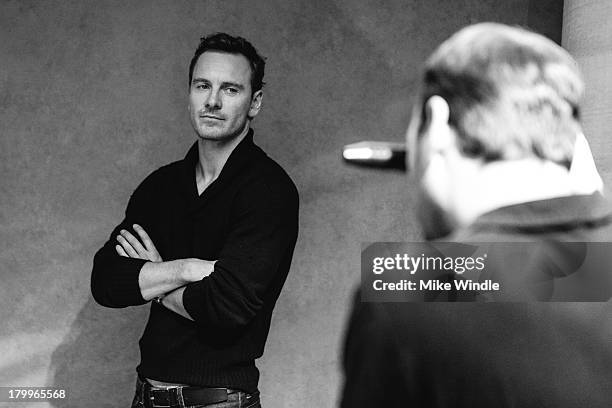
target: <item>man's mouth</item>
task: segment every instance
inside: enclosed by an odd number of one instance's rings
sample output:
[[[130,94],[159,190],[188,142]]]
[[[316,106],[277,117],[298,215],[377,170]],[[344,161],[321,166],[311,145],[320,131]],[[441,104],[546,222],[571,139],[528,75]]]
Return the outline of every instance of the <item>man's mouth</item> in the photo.
[[[225,119],[223,117],[211,114],[200,114],[199,117],[203,119],[223,120]]]

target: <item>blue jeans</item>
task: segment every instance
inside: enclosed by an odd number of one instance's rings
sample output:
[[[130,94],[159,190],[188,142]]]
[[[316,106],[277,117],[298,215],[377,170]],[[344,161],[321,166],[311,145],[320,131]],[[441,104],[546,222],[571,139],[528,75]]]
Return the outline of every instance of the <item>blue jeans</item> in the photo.
[[[224,402],[202,405],[192,405],[186,406],[182,404],[173,405],[169,408],[250,408],[261,408],[259,396],[259,392],[250,394],[240,391],[236,391],[228,394],[228,400]],[[153,407],[152,403],[145,398],[145,383],[139,378],[137,378],[136,389],[135,395],[132,403],[131,408],[151,408]]]

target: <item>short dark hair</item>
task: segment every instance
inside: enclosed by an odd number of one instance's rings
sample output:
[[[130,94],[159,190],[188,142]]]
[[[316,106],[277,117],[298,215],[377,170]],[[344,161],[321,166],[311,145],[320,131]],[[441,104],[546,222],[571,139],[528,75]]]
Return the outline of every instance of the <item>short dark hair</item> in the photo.
[[[217,51],[242,55],[248,60],[251,70],[251,82],[252,94],[261,90],[264,84],[263,79],[264,75],[265,61],[264,57],[260,55],[251,43],[242,37],[237,36],[235,37],[228,34],[219,32],[201,38],[198,46],[190,63],[189,72],[189,86],[191,86],[194,68],[200,56],[207,51]]]
[[[439,46],[426,63],[420,95],[421,111],[421,127],[426,122],[425,103],[432,95],[439,95],[448,102],[450,109],[449,123],[458,131],[460,147],[467,155],[480,157],[488,161],[523,158],[527,156],[535,156],[568,166],[572,159],[576,134],[580,132],[579,115],[580,100],[583,92],[583,83],[576,63],[568,53],[550,40],[540,35],[521,28],[491,23],[481,23],[462,29]]]

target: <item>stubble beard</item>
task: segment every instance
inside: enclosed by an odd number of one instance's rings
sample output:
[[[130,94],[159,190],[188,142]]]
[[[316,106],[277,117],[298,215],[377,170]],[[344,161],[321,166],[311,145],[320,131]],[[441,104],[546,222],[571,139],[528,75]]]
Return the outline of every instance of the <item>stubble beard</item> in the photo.
[[[224,144],[229,143],[233,141],[245,132],[245,128],[249,127],[249,121],[248,116],[247,118],[237,131],[233,132],[229,134],[226,134],[222,126],[215,126],[209,127],[204,125],[199,121],[196,122],[196,126],[193,126],[196,134],[200,140],[210,142],[215,142],[220,144]]]

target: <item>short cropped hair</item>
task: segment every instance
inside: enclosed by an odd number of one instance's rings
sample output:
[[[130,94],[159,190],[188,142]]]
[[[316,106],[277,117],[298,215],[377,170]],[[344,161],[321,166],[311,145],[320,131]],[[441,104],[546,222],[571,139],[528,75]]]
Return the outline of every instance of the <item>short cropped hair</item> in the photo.
[[[252,94],[262,89],[265,83],[263,81],[265,65],[265,59],[261,56],[250,42],[243,38],[238,36],[235,37],[225,33],[215,33],[201,38],[198,46],[190,63],[189,70],[189,86],[191,86],[193,75],[193,71],[200,56],[207,51],[216,51],[242,55],[248,60],[251,70],[251,86]]]
[[[519,159],[529,157],[536,157],[552,161],[569,167],[572,159],[576,134],[581,131],[579,120],[579,102],[583,95],[584,85],[577,64],[565,50],[545,37],[524,29],[493,23],[481,23],[462,29],[439,46],[426,63],[419,98],[421,105],[421,132],[425,123],[425,103],[431,96],[438,95],[446,99],[450,109],[449,123],[457,132],[461,151],[466,155],[481,158],[486,161]]]

